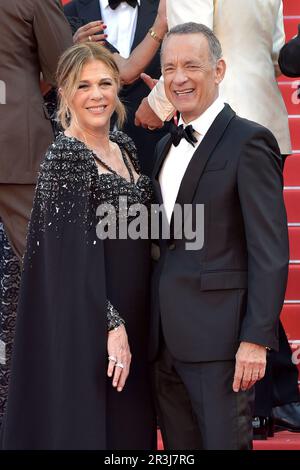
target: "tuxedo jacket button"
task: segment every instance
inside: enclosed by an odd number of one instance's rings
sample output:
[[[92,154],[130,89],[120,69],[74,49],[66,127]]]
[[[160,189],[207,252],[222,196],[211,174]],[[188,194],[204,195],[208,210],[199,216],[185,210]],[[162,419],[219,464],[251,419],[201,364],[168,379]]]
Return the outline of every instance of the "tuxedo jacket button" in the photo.
[[[175,250],[176,246],[175,243],[171,243],[169,246],[169,250],[171,251]]]

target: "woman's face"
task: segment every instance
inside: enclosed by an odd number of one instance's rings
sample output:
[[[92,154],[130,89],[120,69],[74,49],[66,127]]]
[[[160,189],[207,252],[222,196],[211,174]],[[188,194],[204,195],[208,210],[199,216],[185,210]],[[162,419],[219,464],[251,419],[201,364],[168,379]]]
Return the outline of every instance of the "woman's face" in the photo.
[[[78,125],[82,129],[98,130],[102,128],[109,129],[110,119],[116,107],[117,99],[117,84],[110,69],[102,62],[98,60],[91,60],[84,65],[82,71],[78,87],[70,104],[70,108],[72,119],[72,124]]]

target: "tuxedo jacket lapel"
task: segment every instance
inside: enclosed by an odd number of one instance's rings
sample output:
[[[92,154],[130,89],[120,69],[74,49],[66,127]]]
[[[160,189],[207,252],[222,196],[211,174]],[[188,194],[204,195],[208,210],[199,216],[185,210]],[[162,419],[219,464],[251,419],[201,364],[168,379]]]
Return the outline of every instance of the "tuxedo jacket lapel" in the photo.
[[[195,152],[188,166],[181,183],[177,197],[176,202],[181,205],[191,203],[200,179],[207,163],[210,157],[229,124],[231,120],[236,114],[226,103],[224,108],[218,115]]]
[[[158,143],[157,148],[157,157],[154,168],[153,175],[153,183],[156,199],[160,205],[161,204],[163,203],[161,190],[159,180],[158,181],[160,171],[163,163],[169,151],[172,144],[172,139],[170,134],[168,134]]]
[[[99,0],[78,0],[78,12],[80,17],[84,19],[85,23],[88,23],[92,21],[100,20],[103,18],[102,17]]]

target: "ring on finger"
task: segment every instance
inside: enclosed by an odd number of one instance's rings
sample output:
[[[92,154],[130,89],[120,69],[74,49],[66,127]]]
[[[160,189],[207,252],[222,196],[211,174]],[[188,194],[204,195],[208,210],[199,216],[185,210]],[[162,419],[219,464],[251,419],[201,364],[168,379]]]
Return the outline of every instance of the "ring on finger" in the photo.
[[[90,43],[92,40],[92,38],[89,34],[88,39]]]
[[[110,355],[109,357],[108,355],[108,360],[114,362],[118,363],[117,362],[117,360],[115,356]]]
[[[116,367],[121,367],[119,368],[124,369],[124,364],[120,362],[117,362],[116,365]]]

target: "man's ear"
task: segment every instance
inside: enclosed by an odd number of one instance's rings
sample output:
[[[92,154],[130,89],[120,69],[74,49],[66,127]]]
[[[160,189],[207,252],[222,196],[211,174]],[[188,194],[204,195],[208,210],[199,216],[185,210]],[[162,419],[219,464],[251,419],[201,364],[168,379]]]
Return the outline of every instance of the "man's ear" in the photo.
[[[216,83],[219,84],[220,84],[224,77],[226,70],[226,64],[224,60],[225,59],[219,59],[216,65],[216,75],[215,73]]]

